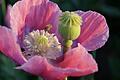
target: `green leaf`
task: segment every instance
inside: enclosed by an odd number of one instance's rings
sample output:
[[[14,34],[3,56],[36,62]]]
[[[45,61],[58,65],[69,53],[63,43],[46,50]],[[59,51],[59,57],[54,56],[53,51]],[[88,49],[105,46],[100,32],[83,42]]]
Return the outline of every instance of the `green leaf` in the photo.
[[[0,80],[42,80],[40,79],[36,76],[34,76],[21,70],[19,70],[15,69],[16,65],[16,64],[7,57],[6,57],[2,54],[0,52]]]

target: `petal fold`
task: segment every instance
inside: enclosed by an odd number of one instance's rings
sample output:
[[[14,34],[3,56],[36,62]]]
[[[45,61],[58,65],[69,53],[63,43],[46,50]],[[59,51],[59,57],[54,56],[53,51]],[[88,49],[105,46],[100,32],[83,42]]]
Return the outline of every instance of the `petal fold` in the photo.
[[[78,47],[73,49],[69,51],[65,54],[65,59],[63,60],[64,61],[56,64],[55,62],[54,65],[50,64],[50,62],[46,60],[46,58],[39,56],[32,57],[29,61],[28,59],[28,62],[19,67],[16,68],[18,69],[22,69],[27,72],[31,73],[38,76],[42,76],[45,80],[61,80],[68,76],[81,76],[96,72],[98,70],[97,65],[95,61],[91,55],[87,53],[87,51],[81,46]]]
[[[64,61],[63,61],[60,63],[58,64],[63,68],[70,69],[74,69],[73,72],[69,72],[70,76],[82,76],[96,72],[98,69],[96,61],[94,59],[91,54],[90,55],[82,45],[78,44],[78,47],[72,49],[66,52],[64,57]]]
[[[46,59],[46,58],[39,56],[35,56],[33,57],[29,60],[28,61],[27,63],[23,64],[23,65],[16,68],[17,69],[21,69],[32,74],[43,77],[45,80],[60,80],[64,79],[65,75],[63,70],[61,68],[57,67],[55,67],[49,63],[48,62]]]
[[[22,64],[26,62],[26,60],[22,54],[21,50],[18,44],[17,45],[17,40],[13,32],[9,29],[3,26],[1,27],[0,25],[0,35],[1,33],[0,38],[0,51],[4,53],[2,54],[4,54],[10,58],[11,58],[16,62],[19,64]]]
[[[78,39],[76,40],[83,45],[88,51],[93,51],[101,47],[105,44],[108,39],[109,35],[109,29],[106,21],[104,17],[105,16],[103,16],[100,14],[96,12],[92,11],[82,12],[84,11],[79,11],[75,12],[77,13],[82,17],[83,21],[83,23],[81,27],[81,33]]]

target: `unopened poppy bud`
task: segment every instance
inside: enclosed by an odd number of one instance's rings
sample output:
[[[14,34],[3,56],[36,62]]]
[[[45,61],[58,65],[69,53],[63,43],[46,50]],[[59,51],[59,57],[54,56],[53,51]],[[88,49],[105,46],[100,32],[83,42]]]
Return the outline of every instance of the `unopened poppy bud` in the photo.
[[[60,17],[59,30],[59,32],[61,36],[64,40],[73,40],[77,39],[80,34],[81,29],[80,26],[82,23],[82,18],[77,14],[73,12],[65,11],[67,12],[63,12],[63,13]]]

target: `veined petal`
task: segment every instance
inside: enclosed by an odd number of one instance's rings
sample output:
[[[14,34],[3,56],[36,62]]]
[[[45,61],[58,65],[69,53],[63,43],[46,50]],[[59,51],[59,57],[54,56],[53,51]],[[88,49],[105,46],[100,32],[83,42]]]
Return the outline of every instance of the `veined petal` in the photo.
[[[96,72],[97,70],[97,65],[95,61],[91,55],[87,53],[87,51],[81,46],[78,47],[73,49],[69,51],[65,54],[65,58],[64,61],[58,64],[56,64],[57,66],[50,64],[46,59],[46,58],[39,56],[32,57],[29,61],[28,59],[28,62],[19,67],[16,68],[18,69],[22,69],[27,72],[31,73],[38,76],[42,76],[42,77],[46,79],[44,80],[61,80],[68,76],[81,76]]]
[[[18,44],[17,45],[17,40],[13,32],[9,29],[5,27],[1,27],[0,25],[0,35],[1,33],[0,38],[0,51],[4,53],[2,54],[4,54],[10,58],[11,58],[19,64],[22,64],[26,62],[26,60],[22,54],[22,53]]]
[[[96,12],[90,11],[85,12],[79,11],[76,12],[82,17],[83,21],[83,23],[81,27],[81,33],[78,39],[76,40],[83,45],[88,51],[92,51],[97,49],[103,46],[107,40],[109,36],[109,29],[106,21],[104,17],[105,16],[103,16],[100,14]]]
[[[60,10],[58,6],[56,6],[58,5],[54,3],[49,1],[50,2],[43,2],[42,4],[31,8],[29,13],[26,18],[26,22],[27,26],[30,26],[34,28],[32,29],[45,29],[48,24],[49,26],[49,23],[52,27],[51,32],[55,32],[58,26],[58,22],[60,13]]]
[[[11,21],[10,19],[11,28],[14,29],[12,30],[16,32],[17,35],[19,31],[20,33],[24,27],[26,27],[25,21],[26,17],[30,11],[30,10],[33,6],[37,6],[43,4],[41,3],[46,1],[46,2],[49,0],[22,0],[17,2],[16,2],[11,9],[10,13]]]
[[[13,31],[15,31],[15,33],[19,35],[19,39],[22,40],[23,36],[34,29],[34,30],[37,29],[41,29],[45,28],[48,24],[50,24],[54,27],[51,30],[51,32],[55,32],[56,28],[57,30],[58,22],[58,18],[60,11],[59,6],[58,8],[57,4],[54,3],[49,1],[50,0],[23,0],[21,1],[17,1],[19,2],[15,3],[10,12],[11,21],[10,22],[11,26]]]

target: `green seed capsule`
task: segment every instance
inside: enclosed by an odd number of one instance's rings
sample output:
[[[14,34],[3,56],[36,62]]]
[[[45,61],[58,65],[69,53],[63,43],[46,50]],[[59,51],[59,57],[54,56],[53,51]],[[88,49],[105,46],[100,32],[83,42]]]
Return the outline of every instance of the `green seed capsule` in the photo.
[[[63,40],[73,40],[77,39],[80,34],[81,29],[80,25],[81,27],[82,22],[82,18],[77,14],[73,12],[65,11],[67,12],[63,12],[62,16],[60,16],[59,30],[59,32],[62,37],[63,38],[65,39]]]

